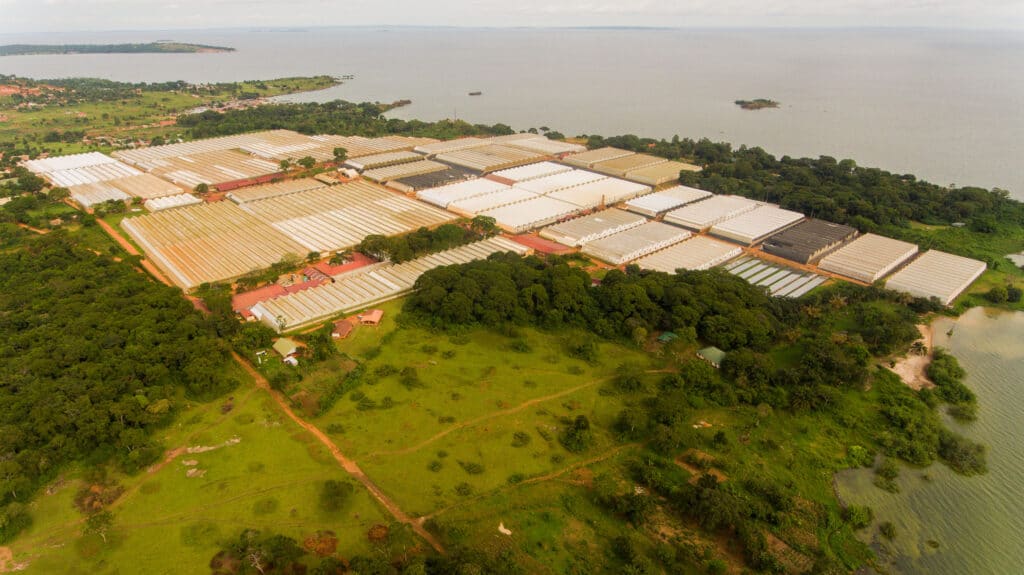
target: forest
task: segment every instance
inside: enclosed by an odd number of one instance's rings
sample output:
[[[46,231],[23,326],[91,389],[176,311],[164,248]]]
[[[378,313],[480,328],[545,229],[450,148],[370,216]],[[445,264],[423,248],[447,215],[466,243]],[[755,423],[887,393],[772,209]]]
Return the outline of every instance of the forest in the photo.
[[[67,463],[80,459],[96,464],[112,461],[125,471],[135,472],[156,461],[163,448],[152,439],[151,430],[170,421],[178,403],[187,398],[209,398],[226,391],[238,383],[224,375],[228,349],[205,319],[174,289],[153,282],[128,264],[75,245],[65,232],[59,231],[25,240],[22,249],[0,254],[0,338],[5,342],[0,351],[0,459],[0,542],[8,540],[26,524],[25,506],[39,486],[53,479]]]

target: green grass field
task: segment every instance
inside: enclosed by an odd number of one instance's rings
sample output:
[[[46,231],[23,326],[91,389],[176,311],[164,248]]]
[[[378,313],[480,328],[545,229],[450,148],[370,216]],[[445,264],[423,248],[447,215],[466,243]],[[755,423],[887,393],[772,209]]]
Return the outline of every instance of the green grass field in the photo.
[[[366,531],[374,524],[389,524],[390,519],[364,489],[357,488],[346,508],[334,515],[325,515],[317,505],[319,484],[324,480],[347,478],[322,445],[280,413],[267,395],[246,383],[233,393],[234,410],[222,415],[220,407],[228,398],[186,407],[159,438],[166,447],[215,446],[237,437],[240,441],[205,453],[182,454],[154,474],[145,472],[133,477],[116,477],[126,491],[112,508],[114,523],[105,543],[99,535],[82,535],[82,516],[73,506],[74,495],[83,485],[81,468],[65,472],[62,485],[53,495],[40,495],[32,506],[34,525],[11,545],[17,562],[29,561],[26,573],[157,573],[190,574],[204,572],[222,540],[234,539],[243,528],[262,528],[302,540],[320,530],[331,530],[338,536],[338,553],[343,556],[369,552]],[[202,477],[189,478],[183,461],[196,460],[194,468],[206,471]]]

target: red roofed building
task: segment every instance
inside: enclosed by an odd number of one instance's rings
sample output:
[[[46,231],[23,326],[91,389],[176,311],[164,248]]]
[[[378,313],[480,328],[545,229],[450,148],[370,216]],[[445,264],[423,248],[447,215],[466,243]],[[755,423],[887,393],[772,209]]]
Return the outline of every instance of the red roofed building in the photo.
[[[333,326],[332,337],[338,339],[344,339],[351,333],[354,328],[353,324],[345,318],[334,322]]]
[[[359,315],[358,317],[362,325],[377,326],[383,318],[384,310],[374,309]]]

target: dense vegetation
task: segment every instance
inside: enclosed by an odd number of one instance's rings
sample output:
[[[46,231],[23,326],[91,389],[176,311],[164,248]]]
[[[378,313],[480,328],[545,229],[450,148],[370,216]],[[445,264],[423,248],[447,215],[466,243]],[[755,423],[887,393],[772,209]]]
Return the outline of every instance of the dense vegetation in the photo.
[[[362,253],[381,260],[387,259],[398,264],[428,254],[446,250],[484,239],[496,233],[497,229],[494,219],[484,216],[477,216],[466,225],[452,224],[444,224],[432,230],[424,227],[406,234],[390,237],[375,234],[367,236],[356,246],[356,250]]]
[[[57,232],[30,241],[21,249],[0,255],[0,337],[5,343],[0,349],[0,488],[0,542],[8,539],[24,525],[24,506],[39,485],[53,478],[67,462],[83,458],[97,463],[115,459],[126,471],[135,471],[153,462],[162,451],[148,433],[153,427],[168,422],[182,396],[211,397],[235,384],[223,376],[227,350],[204,320],[176,290],[154,283],[127,264],[77,246],[65,233]]]
[[[12,44],[0,46],[0,56],[63,54],[99,54],[122,53],[190,53],[211,51],[222,52],[234,51],[233,48],[196,44],[169,42],[152,42],[150,43],[104,44],[37,45],[29,44]]]

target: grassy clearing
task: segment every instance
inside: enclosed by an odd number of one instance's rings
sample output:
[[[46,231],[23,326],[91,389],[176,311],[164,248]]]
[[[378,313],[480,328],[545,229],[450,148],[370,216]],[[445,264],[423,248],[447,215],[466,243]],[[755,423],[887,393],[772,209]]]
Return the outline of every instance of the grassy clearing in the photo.
[[[206,453],[183,454],[157,472],[117,478],[126,491],[113,507],[114,524],[105,544],[98,535],[82,535],[81,514],[71,506],[74,494],[82,485],[83,469],[68,470],[62,488],[53,495],[40,496],[33,505],[34,525],[11,545],[17,561],[31,561],[26,573],[117,573],[130,564],[133,573],[202,573],[221,542],[247,527],[263,528],[301,539],[321,529],[336,532],[342,557],[369,551],[366,531],[376,523],[388,524],[388,519],[366,491],[358,488],[346,508],[334,515],[326,515],[316,506],[320,481],[347,478],[321,444],[280,414],[266,395],[245,386],[233,396],[234,409],[223,415],[220,408],[229,398],[186,407],[160,438],[166,446],[216,446],[236,436],[241,441]],[[188,468],[205,470],[203,477],[186,477]],[[182,463],[190,459],[198,463],[192,468]]]

